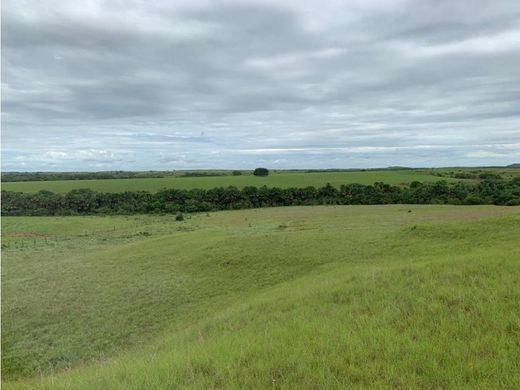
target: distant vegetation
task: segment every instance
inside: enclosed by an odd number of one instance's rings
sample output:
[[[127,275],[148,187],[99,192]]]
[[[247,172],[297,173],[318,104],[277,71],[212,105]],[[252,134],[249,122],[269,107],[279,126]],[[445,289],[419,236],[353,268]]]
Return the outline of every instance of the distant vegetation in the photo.
[[[336,187],[351,183],[368,185],[378,181],[393,185],[405,185],[417,180],[424,183],[437,181],[441,178],[449,182],[464,181],[479,181],[489,179],[500,179],[509,180],[520,175],[520,168],[450,168],[416,169],[393,167],[384,169],[342,170],[308,170],[272,171],[260,181],[253,175],[253,171],[241,170],[150,171],[146,172],[130,172],[56,173],[26,173],[6,172],[2,174],[2,188],[9,191],[36,192],[42,190],[65,193],[74,189],[87,188],[102,192],[147,191],[154,192],[169,188],[184,189],[207,189],[232,186],[243,188],[247,186],[266,186],[283,188],[312,186],[319,187],[329,183]]]
[[[39,181],[91,180],[141,179],[152,178],[185,177],[237,176],[252,173],[257,176],[267,176],[269,170],[265,168],[258,168],[253,171],[241,170],[189,170],[153,171],[111,171],[89,172],[1,172],[1,183],[16,182]],[[449,177],[461,179],[479,179],[480,174],[493,173],[497,175],[507,175],[512,169],[519,168],[520,164],[512,164],[504,168],[456,168],[452,169],[446,168],[413,168],[394,166],[386,168],[368,169],[319,169],[297,170],[279,170],[274,172],[279,173],[324,173],[392,171],[406,171],[427,172],[433,175],[443,177]]]
[[[177,176],[182,177],[202,177],[221,176],[225,176],[229,175],[229,172],[221,172],[201,171],[188,171],[177,175]]]
[[[183,189],[208,189],[232,186],[239,188],[250,186],[263,186],[285,188],[296,187],[300,188],[309,186],[320,187],[329,183],[337,188],[341,185],[352,183],[370,185],[376,182],[382,182],[393,185],[409,184],[413,181],[432,182],[440,180],[438,176],[432,175],[430,171],[414,170],[371,170],[359,171],[323,171],[310,173],[302,171],[294,172],[284,172],[273,171],[266,177],[259,178],[252,175],[252,171],[239,171],[243,175],[233,175],[231,171],[226,171],[227,175],[206,175],[202,178],[197,175],[189,177],[178,175],[158,178],[118,179],[88,180],[34,181],[2,183],[2,189],[13,191],[30,192],[36,192],[42,190],[65,193],[74,189],[88,188],[96,191],[103,192],[146,191],[154,192],[170,188]],[[442,177],[449,182],[454,182],[462,180],[449,177]],[[211,173],[222,173],[225,171],[207,171]],[[520,170],[510,170],[516,172],[520,175]]]
[[[493,171],[471,170],[460,170],[458,171],[444,171],[432,172],[433,175],[441,177],[448,177],[458,179],[488,180],[499,180],[503,178],[501,174]]]
[[[168,176],[173,176],[177,173],[173,171],[145,171],[141,172],[123,171],[108,171],[104,172],[2,172],[1,177],[1,182],[44,181],[73,180],[94,180],[144,178],[162,178]]]
[[[200,212],[222,210],[280,206],[311,205],[413,204],[477,204],[520,205],[520,177],[509,181],[497,180],[484,180],[476,184],[461,182],[450,184],[444,181],[429,183],[413,182],[408,186],[392,186],[378,181],[372,185],[348,184],[337,188],[329,184],[323,187],[290,188],[246,187],[239,189],[235,187],[185,190],[170,189],[152,193],[143,191],[135,192],[110,193],[98,192],[88,189],[73,190],[65,194],[57,194],[47,191],[41,191],[37,193],[26,193],[2,191],[2,215],[62,215],[109,214]]]
[[[178,177],[196,177],[219,176],[229,175],[230,171],[208,170],[197,170],[193,171],[115,171],[93,172],[2,172],[0,181],[5,182],[47,181],[78,180],[98,180],[121,179],[134,179],[157,178],[162,178],[175,176]]]
[[[269,170],[265,168],[256,168],[253,173],[255,177],[256,176],[268,176],[269,174]]]

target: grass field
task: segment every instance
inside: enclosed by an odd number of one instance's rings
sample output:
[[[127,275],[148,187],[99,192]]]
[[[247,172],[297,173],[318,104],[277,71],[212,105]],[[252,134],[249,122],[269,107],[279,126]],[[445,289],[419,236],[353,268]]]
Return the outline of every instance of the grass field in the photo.
[[[68,389],[261,388],[516,388],[520,382],[520,245],[520,208],[484,206],[398,206],[293,207],[198,214],[180,223],[167,216],[107,217],[15,217],[2,219],[2,372],[5,389],[30,388]]]
[[[73,189],[88,188],[98,191],[109,192],[118,192],[143,190],[155,192],[165,188],[190,189],[195,188],[207,189],[219,187],[235,186],[239,188],[247,186],[264,186],[286,188],[290,187],[323,186],[329,183],[338,187],[342,184],[354,183],[365,184],[372,184],[377,181],[396,185],[409,183],[413,181],[430,182],[442,180],[452,181],[456,179],[438,177],[422,171],[402,170],[384,170],[378,171],[328,172],[306,173],[275,173],[265,177],[256,177],[251,175],[237,176],[189,177],[178,177],[127,179],[81,180],[18,182],[2,183],[2,189],[7,190],[25,192],[36,192],[40,190],[47,190],[59,193],[67,192]]]

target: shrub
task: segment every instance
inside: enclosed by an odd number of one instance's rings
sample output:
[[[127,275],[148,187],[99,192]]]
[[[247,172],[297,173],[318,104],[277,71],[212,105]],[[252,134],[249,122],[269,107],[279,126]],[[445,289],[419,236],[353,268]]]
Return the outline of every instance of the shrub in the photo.
[[[471,205],[475,205],[482,204],[486,203],[484,199],[478,195],[472,194],[466,197],[464,201],[464,204]]]
[[[501,178],[501,176],[495,173],[489,172],[485,172],[478,175],[481,180],[500,180]]]
[[[179,211],[176,215],[175,220],[178,221],[184,221],[184,217],[182,213],[180,212]]]
[[[233,170],[235,171],[232,171],[232,175],[235,176],[241,176],[242,174],[242,172],[237,170]]]

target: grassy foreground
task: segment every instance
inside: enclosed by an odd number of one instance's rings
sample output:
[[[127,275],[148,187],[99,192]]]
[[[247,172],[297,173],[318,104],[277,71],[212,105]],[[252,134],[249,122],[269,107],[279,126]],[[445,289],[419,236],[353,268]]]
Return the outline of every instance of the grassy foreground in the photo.
[[[423,171],[405,170],[383,170],[381,171],[326,172],[306,173],[273,173],[266,177],[256,177],[251,175],[237,176],[179,177],[174,176],[158,178],[120,179],[86,180],[40,181],[24,182],[12,182],[2,183],[2,189],[11,191],[28,192],[36,192],[40,190],[47,190],[58,193],[64,193],[74,189],[87,188],[102,192],[118,192],[143,190],[153,192],[166,188],[189,189],[197,188],[204,189],[233,186],[240,188],[247,186],[263,186],[284,188],[313,186],[320,187],[330,183],[337,188],[343,184],[355,183],[368,185],[378,181],[393,185],[407,184],[413,181],[428,182],[433,182],[441,180],[456,181],[452,178],[435,176]]]
[[[520,245],[520,208],[483,206],[398,206],[293,207],[199,214],[184,222],[175,222],[171,216],[105,217],[3,217],[2,312],[2,371],[5,388],[93,389],[242,388],[514,388],[520,381]]]

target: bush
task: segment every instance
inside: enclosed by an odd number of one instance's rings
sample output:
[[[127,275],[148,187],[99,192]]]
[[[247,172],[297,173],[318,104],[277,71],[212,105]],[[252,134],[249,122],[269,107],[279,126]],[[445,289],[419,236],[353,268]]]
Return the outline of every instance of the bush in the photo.
[[[232,175],[235,176],[241,176],[242,174],[242,172],[237,170],[233,170],[235,171],[232,171]]]
[[[179,211],[176,215],[175,220],[178,221],[184,221],[184,217],[182,213],[180,212]]]
[[[489,172],[487,172],[479,174],[479,179],[484,180],[500,180],[501,178],[501,176],[497,174]]]
[[[471,194],[466,197],[464,201],[464,204],[469,205],[474,205],[485,204],[485,200],[481,197],[477,195],[473,194]]]
[[[264,168],[256,168],[253,173],[256,176],[268,176],[269,172],[268,169]]]

